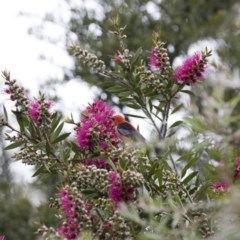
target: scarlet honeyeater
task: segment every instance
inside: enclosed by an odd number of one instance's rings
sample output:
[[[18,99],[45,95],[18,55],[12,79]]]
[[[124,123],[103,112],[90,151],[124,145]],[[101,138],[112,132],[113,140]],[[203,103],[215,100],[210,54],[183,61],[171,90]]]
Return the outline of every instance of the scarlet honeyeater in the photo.
[[[116,129],[116,131],[119,137],[121,138],[123,142],[127,143],[145,143],[145,140],[143,136],[135,129],[133,125],[126,120],[125,119],[122,115],[117,115],[119,114],[112,116],[112,119]]]

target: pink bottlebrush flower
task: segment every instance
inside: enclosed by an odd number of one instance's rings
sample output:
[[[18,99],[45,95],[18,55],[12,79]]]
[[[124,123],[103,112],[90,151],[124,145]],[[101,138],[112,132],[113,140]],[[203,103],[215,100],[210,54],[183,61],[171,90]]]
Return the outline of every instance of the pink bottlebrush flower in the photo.
[[[108,175],[108,176],[110,183],[117,181],[119,177],[118,173],[114,171],[110,171]]]
[[[28,110],[30,118],[34,121],[37,122],[41,121],[41,113],[40,109],[41,107],[41,103],[38,101],[34,101],[29,104],[29,108]],[[50,101],[48,101],[44,103],[46,108],[48,108],[48,109],[52,106],[52,102]]]
[[[66,216],[70,217],[74,215],[72,207],[72,198],[66,189],[62,189],[59,194],[60,199],[59,202],[62,207],[64,212]]]
[[[192,56],[188,57],[184,62],[182,66],[181,66],[176,69],[174,74],[173,77],[175,81],[181,84],[187,84],[187,85],[191,84],[195,84],[199,82],[203,75],[206,69],[206,63],[207,65],[206,56],[202,56],[204,55],[198,52]]]
[[[130,186],[123,186],[121,180],[121,179],[118,173],[114,171],[110,171],[108,176],[109,182],[109,196],[111,199],[116,205],[117,207],[120,202],[124,202],[129,200],[132,199],[133,194],[135,190],[134,187]]]
[[[123,200],[122,185],[120,181],[120,179],[119,174],[113,171],[110,171],[108,176],[109,178],[110,185],[109,190],[109,195],[113,202],[115,202],[115,204],[118,204]]]
[[[107,162],[101,159],[86,159],[82,160],[79,162],[86,166],[91,166],[93,165],[100,169],[105,169],[109,167],[107,166],[109,166]]]
[[[170,67],[169,56],[168,56],[166,48],[164,47],[164,43],[162,42],[157,42],[155,46],[151,49],[149,59],[149,64],[151,71],[156,72],[154,71],[158,71],[160,75],[168,75],[170,72]]]
[[[236,159],[236,166],[234,176],[234,181],[235,181],[240,178],[240,156],[237,156]]]
[[[162,63],[159,60],[160,56],[161,57],[158,53],[157,55],[155,48],[152,48],[150,54],[150,62],[149,64],[152,71],[154,71],[158,70],[162,67]]]
[[[85,226],[86,225],[90,226],[92,222],[91,210],[91,206],[86,202],[82,199],[82,195],[79,193],[75,192],[71,193],[70,190],[72,189],[68,186],[67,186],[61,190],[59,194],[59,204],[63,212],[65,220],[57,231],[57,233],[64,236],[65,238],[63,239],[71,240],[76,239],[76,237],[80,235],[81,231],[82,230],[86,229]]]
[[[91,134],[91,130],[93,126],[92,122],[88,121],[90,122],[85,122],[85,123],[81,125],[81,127],[76,130],[77,132],[77,140],[78,144],[81,149],[85,149],[89,148],[89,147],[91,144],[91,138],[92,140]]]
[[[35,102],[31,102],[29,108],[29,115],[32,120],[36,122],[40,120],[40,111],[39,113],[40,103],[37,101],[33,101]]]
[[[61,226],[57,231],[60,235],[64,235],[67,240],[71,240],[76,238],[79,235],[80,231],[80,227],[78,221],[78,213],[75,209],[74,207],[73,198],[69,193],[67,189],[62,189],[59,194],[59,203],[64,213],[67,220],[66,222],[63,222]]]
[[[116,62],[121,62],[123,58],[123,56],[121,55],[115,55],[113,59],[115,63]]]
[[[212,183],[211,187],[213,191],[224,191],[228,189],[229,188],[229,184],[225,182],[214,182],[216,183]]]
[[[5,237],[4,236],[0,236],[0,240],[5,240]]]
[[[93,147],[97,147],[106,151],[108,147],[108,142],[115,146],[119,142],[111,117],[113,116],[114,112],[112,108],[101,100],[97,100],[92,104],[87,107],[82,113],[81,124],[76,130],[77,134],[77,142],[80,148],[84,150],[89,149]]]

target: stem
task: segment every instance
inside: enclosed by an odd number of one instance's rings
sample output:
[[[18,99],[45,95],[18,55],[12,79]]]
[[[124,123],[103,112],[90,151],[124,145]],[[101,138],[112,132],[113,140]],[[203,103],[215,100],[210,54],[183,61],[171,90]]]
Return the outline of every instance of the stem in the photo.
[[[162,122],[161,128],[160,129],[159,138],[160,140],[165,138],[166,137],[168,122],[170,108],[171,100],[170,98],[166,103],[164,107]]]
[[[51,145],[50,141],[47,134],[46,135],[45,131],[43,135],[50,149],[50,153],[55,159],[59,164],[61,167],[62,165],[62,164],[60,160],[53,151]]]
[[[37,141],[31,138],[27,135],[25,133],[21,132],[14,128],[12,126],[5,122],[4,124],[3,122],[3,126],[5,126],[12,130],[12,131],[17,133],[22,136],[26,137],[27,139],[31,141],[35,142]]]
[[[189,193],[183,184],[181,184],[181,187],[182,189],[186,194],[190,202],[193,203],[193,201]]]
[[[97,214],[98,215],[102,222],[104,222],[104,218],[102,216],[99,210],[97,208],[95,209]]]
[[[179,174],[177,168],[177,167],[173,159],[171,153],[170,156],[170,160],[172,164],[176,174],[179,179]]]
[[[183,87],[183,85],[179,85],[175,91],[169,98],[168,100],[166,96],[166,103],[164,107],[162,123],[160,130],[160,132],[159,136],[160,140],[165,138],[167,133],[167,129],[168,123],[169,114],[171,103],[172,100],[175,96]]]
[[[151,113],[149,112],[146,106],[144,107],[144,111],[147,116],[150,120],[155,128],[159,136],[160,136],[161,133],[157,125],[152,117]]]
[[[14,128],[12,126],[5,122],[4,124],[3,122],[3,126],[5,126],[12,130],[12,131],[17,133],[22,136],[23,136],[29,140],[29,141],[33,141],[32,142],[37,144],[39,142],[34,139],[30,137],[25,133],[21,132]],[[62,165],[62,164],[60,160],[51,149],[50,153],[54,158],[60,165],[61,167]],[[45,135],[45,140],[47,141],[47,144],[50,144],[50,142],[47,136],[46,135],[47,134],[43,134]]]

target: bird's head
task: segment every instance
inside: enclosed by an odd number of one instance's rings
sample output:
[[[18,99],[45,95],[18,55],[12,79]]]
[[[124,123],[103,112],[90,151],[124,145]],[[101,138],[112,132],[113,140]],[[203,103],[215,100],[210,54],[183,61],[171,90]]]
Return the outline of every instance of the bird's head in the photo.
[[[111,118],[113,121],[114,125],[117,125],[122,123],[125,122],[125,118],[121,115],[117,114],[111,117]]]

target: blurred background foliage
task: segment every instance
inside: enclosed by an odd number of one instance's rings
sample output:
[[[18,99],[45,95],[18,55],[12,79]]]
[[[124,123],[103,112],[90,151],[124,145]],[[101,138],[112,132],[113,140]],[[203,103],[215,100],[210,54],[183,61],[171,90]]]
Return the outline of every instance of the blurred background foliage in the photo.
[[[202,85],[194,89],[195,97],[191,99],[190,105],[187,107],[188,113],[194,116],[193,120],[186,120],[186,124],[191,129],[195,139],[204,133],[213,134],[218,141],[218,147],[208,152],[207,158],[228,162],[232,172],[235,156],[240,153],[239,147],[240,139],[239,121],[240,101],[239,95],[240,91],[239,80],[240,52],[239,38],[240,32],[240,3],[234,0],[210,1],[200,0],[164,0],[160,1],[134,0],[120,1],[101,0],[95,1],[96,9],[86,8],[87,1],[66,0],[71,12],[70,22],[65,26],[67,30],[66,39],[66,50],[71,42],[80,42],[83,47],[98,55],[111,69],[111,60],[119,48],[119,42],[110,32],[113,28],[112,20],[118,17],[121,27],[126,25],[127,45],[130,50],[135,51],[141,46],[146,60],[148,62],[148,55],[152,45],[152,36],[154,31],[160,33],[161,40],[165,42],[172,63],[180,56],[186,55],[191,48],[203,42],[205,47],[208,43],[215,47],[214,55],[219,57],[213,59],[210,73]],[[54,213],[48,208],[46,202],[42,202],[36,209],[34,204],[27,198],[22,187],[13,182],[9,169],[10,157],[1,149],[0,181],[1,188],[0,199],[0,233],[4,234],[8,240],[34,239],[37,223],[55,225]],[[76,60],[73,69],[67,69],[65,73],[65,81],[75,78],[94,86],[105,80],[98,75],[94,75],[89,69]],[[56,190],[53,186],[58,180],[54,179],[37,179],[33,185],[40,187],[47,200]],[[106,93],[104,89],[100,89],[98,96],[123,110],[123,107],[112,94]],[[59,24],[55,16],[46,16],[45,21],[50,21]],[[212,170],[212,180],[222,174]],[[1,148],[4,147],[3,137],[1,137]],[[34,30],[32,34],[39,35]],[[185,161],[189,160],[187,155]]]

